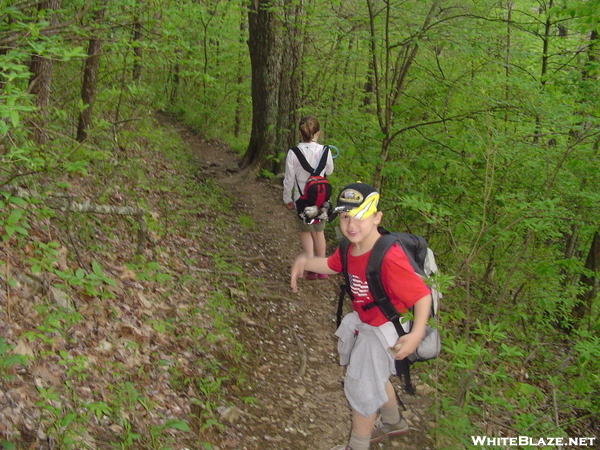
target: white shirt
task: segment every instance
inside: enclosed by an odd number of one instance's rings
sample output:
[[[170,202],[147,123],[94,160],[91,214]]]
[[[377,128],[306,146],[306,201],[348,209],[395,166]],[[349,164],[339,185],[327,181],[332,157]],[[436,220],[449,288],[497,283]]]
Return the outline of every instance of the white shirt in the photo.
[[[298,186],[303,191],[310,174],[304,170],[294,152],[290,149],[287,154],[286,158],[285,175],[283,185],[283,200],[286,204],[298,199],[302,195],[298,191]],[[315,142],[305,143],[307,142],[298,143],[298,147],[311,167],[316,168],[322,155],[324,146]],[[331,151],[329,151],[326,165],[324,171],[318,175],[327,176],[333,172],[334,166]]]

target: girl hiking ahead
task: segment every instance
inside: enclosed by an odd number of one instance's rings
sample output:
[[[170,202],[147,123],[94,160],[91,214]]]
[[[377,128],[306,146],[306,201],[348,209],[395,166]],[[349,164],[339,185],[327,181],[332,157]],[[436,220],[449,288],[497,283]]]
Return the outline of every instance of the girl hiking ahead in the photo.
[[[380,278],[387,295],[398,312],[404,313],[412,306],[414,313],[414,321],[410,332],[400,337],[391,323],[374,303],[367,281],[367,264],[372,250],[380,235],[378,227],[382,219],[382,212],[378,211],[379,193],[371,186],[361,183],[354,183],[345,187],[339,195],[333,215],[339,214],[341,232],[350,242],[347,255],[347,269],[352,295],[353,312],[345,316],[336,333],[339,339],[340,365],[347,365],[344,386],[345,395],[353,410],[351,434],[347,445],[338,445],[330,450],[368,450],[371,442],[377,442],[391,436],[403,434],[410,429],[400,414],[394,389],[389,379],[396,372],[394,360],[402,360],[414,352],[424,335],[432,301],[430,290],[415,272],[402,248],[396,244],[386,252],[380,268]],[[327,274],[341,273],[343,268],[339,247],[329,258],[300,255],[294,262],[291,272],[291,288],[297,292],[297,280],[305,270]]]
[[[304,191],[307,181],[311,174],[304,169],[294,152],[290,149],[287,154],[284,180],[283,185],[283,200],[289,210],[295,210],[295,203]],[[325,147],[317,142],[320,135],[320,124],[315,116],[304,116],[299,123],[299,129],[302,140],[297,147],[304,156],[311,167],[317,168]],[[301,218],[297,216],[301,245],[304,253],[310,257],[316,256],[324,258],[326,250],[326,243],[324,233],[326,221],[322,220],[310,225],[305,223]],[[326,164],[322,172],[315,175],[328,176],[333,172],[334,167],[331,152],[328,151]],[[304,276],[311,281],[319,278],[327,278],[326,274],[317,274],[313,272],[307,272]]]

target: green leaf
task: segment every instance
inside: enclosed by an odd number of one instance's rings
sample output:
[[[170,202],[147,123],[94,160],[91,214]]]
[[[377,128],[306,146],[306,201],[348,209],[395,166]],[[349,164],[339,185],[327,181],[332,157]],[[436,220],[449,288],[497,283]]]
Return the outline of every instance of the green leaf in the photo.
[[[544,395],[541,390],[537,387],[527,383],[517,383],[516,390],[517,391],[529,397],[533,396],[537,397],[541,401],[545,399]]]
[[[22,218],[23,214],[24,213],[20,210],[14,210],[7,219],[6,221],[7,225],[14,225]]]
[[[15,231],[24,236],[28,236],[29,234],[28,230],[22,227],[17,226],[16,228],[15,226]]]
[[[165,422],[165,427],[182,431],[190,431],[190,429],[187,423],[181,420],[177,419],[171,419]]]
[[[15,228],[7,225],[5,227],[6,236],[5,234],[4,240],[6,240],[14,235],[15,231],[16,231]]]
[[[71,422],[77,417],[77,414],[75,413],[68,413],[61,419],[60,423],[62,427],[68,427]]]
[[[1,442],[0,440],[0,445],[3,449],[4,450],[15,450],[16,448],[16,446],[12,443],[8,441],[4,440],[2,440]]]
[[[8,133],[9,129],[9,128],[5,121],[1,120],[0,121],[0,135],[4,135],[4,134]]]
[[[92,269],[94,273],[95,274],[99,277],[103,277],[104,275],[102,269],[102,268],[98,262],[94,260],[92,262]]]
[[[19,206],[24,207],[27,205],[27,202],[23,199],[19,197],[11,196],[8,199],[8,201],[12,204]]]
[[[14,110],[13,110],[10,112],[10,116],[13,127],[17,128],[19,125],[20,121],[19,112]]]

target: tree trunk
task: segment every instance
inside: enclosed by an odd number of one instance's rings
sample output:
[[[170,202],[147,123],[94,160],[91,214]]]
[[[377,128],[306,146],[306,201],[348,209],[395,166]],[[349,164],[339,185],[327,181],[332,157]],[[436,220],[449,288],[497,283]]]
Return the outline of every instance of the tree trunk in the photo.
[[[249,3],[248,13],[249,21],[249,38],[248,42],[251,62],[252,74],[251,90],[253,115],[250,140],[246,151],[240,163],[242,169],[256,170],[268,167],[268,156],[272,156],[277,147],[277,130],[279,107],[279,94],[281,75],[282,43],[282,25],[272,2],[265,0],[256,0]]]
[[[511,39],[512,25],[512,11],[513,5],[512,0],[508,0],[506,3],[506,38],[505,61],[505,76],[506,80],[505,95],[505,101],[508,103],[510,100],[511,91],[510,86],[510,80],[511,72],[510,74],[511,64],[511,47],[512,43]],[[505,126],[508,127],[509,125],[509,113],[507,109],[504,116]]]
[[[546,18],[544,22],[544,33],[540,36],[542,39],[542,53],[540,75],[540,86],[544,89],[547,82],[548,70],[550,41],[551,37],[552,22],[547,9],[552,8],[553,4],[552,0],[550,1],[546,8],[542,12],[546,14]],[[535,120],[536,126],[536,130],[533,137],[533,143],[536,144],[539,142],[539,137],[541,133],[542,122],[539,114],[536,114]]]
[[[363,104],[365,106],[370,106],[373,101],[374,86],[373,77],[373,61],[371,58],[369,61],[369,68],[367,72],[367,78],[364,84],[363,89],[364,93]]]
[[[29,67],[31,74],[28,91],[34,96],[34,102],[37,109],[37,116],[33,123],[33,140],[38,145],[42,145],[46,143],[47,139],[46,131],[47,117],[47,108],[50,98],[52,80],[53,64],[52,60],[41,55],[33,54]],[[50,12],[46,14],[50,17],[50,30],[58,22],[55,12],[60,8],[61,0],[48,0],[40,3],[38,6],[39,11],[46,10]],[[50,31],[48,32],[42,32],[43,36],[47,37],[55,33]]]
[[[553,7],[553,2],[554,1],[550,0],[546,8],[543,12],[547,15],[544,24],[544,31],[542,37],[542,57],[541,64],[540,83],[543,87],[547,84],[548,65],[550,56],[549,55],[549,49],[552,32],[551,32],[553,24],[551,20],[549,11],[547,11]]]
[[[177,61],[172,67],[170,74],[170,81],[169,85],[171,90],[169,95],[169,99],[170,105],[175,105],[178,99],[178,95],[181,82],[180,69],[180,65]],[[176,53],[175,58],[180,57]]]
[[[296,145],[298,136],[297,127],[299,120],[297,111],[300,93],[301,79],[300,62],[303,56],[303,35],[305,28],[302,18],[302,2],[286,0],[285,11],[285,28],[287,32],[283,35],[284,43],[282,50],[282,55],[279,96],[278,102],[279,106],[275,151],[275,155]],[[278,165],[276,159],[273,159],[274,163],[272,169],[275,173],[284,167],[285,161],[281,161]]]
[[[592,72],[591,70],[596,64],[598,60],[597,47],[598,42],[600,38],[599,33],[594,29],[590,34],[587,54],[588,58],[588,65],[586,65],[583,71],[583,80],[597,80],[598,76],[596,71]]]
[[[142,23],[139,18],[134,22],[133,39],[133,49],[134,57],[132,75],[132,79],[134,83],[138,83],[141,81],[142,73],[142,59],[143,51],[141,46],[142,34],[142,30],[143,28]]]
[[[97,86],[97,78],[100,59],[100,54],[102,47],[102,42],[98,37],[90,38],[88,50],[88,56],[85,62],[81,94],[84,109],[80,112],[76,138],[78,142],[82,142],[86,140],[88,135],[88,130],[91,126],[92,118],[93,104],[95,99]],[[99,23],[104,17],[104,8],[96,13],[96,19]]]
[[[383,181],[382,176],[382,171],[388,158],[391,140],[386,136],[382,141],[379,157],[372,180],[373,187],[378,190],[381,190],[381,185]]]
[[[242,8],[241,12],[240,25],[239,29],[240,35],[239,34],[240,47],[237,65],[237,89],[236,104],[234,124],[234,135],[237,139],[241,133],[242,113],[242,88],[244,81],[243,71],[244,65],[244,59],[242,54],[243,50],[243,44],[246,38],[247,22],[245,12]]]
[[[600,269],[600,234],[597,230],[594,234],[585,265],[586,273],[582,274],[580,279],[580,283],[585,290],[577,296],[577,302],[571,313],[572,318],[576,321],[580,321],[591,313],[593,300],[598,295],[598,281],[595,275]]]

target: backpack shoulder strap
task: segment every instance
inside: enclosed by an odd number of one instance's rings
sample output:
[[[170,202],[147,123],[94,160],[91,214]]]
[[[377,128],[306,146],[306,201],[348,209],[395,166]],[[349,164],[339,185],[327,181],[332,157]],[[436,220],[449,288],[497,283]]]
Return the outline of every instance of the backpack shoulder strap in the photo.
[[[298,147],[297,146],[290,149],[293,151],[300,163],[304,170],[312,174],[314,170],[310,165],[306,159],[304,155]]]
[[[375,304],[378,306],[387,319],[393,323],[399,335],[406,334],[399,322],[400,316],[398,312],[389,299],[382,284],[380,274],[381,266],[385,255],[391,246],[398,242],[398,237],[394,234],[386,232],[380,236],[373,247],[367,264],[366,275],[367,283]]]
[[[320,159],[316,169],[311,173],[314,175],[320,175],[324,170],[327,163],[328,157],[328,155],[330,150],[329,146],[325,145]]]
[[[347,238],[343,237],[339,245],[340,256],[342,265],[342,273],[344,277],[344,283],[340,285],[340,290],[336,314],[336,323],[339,328],[342,317],[344,299],[346,293],[351,296],[350,286],[347,263],[347,254],[349,247],[350,243]]]
[[[349,278],[348,271],[348,258],[347,256],[350,244],[350,241],[345,237],[343,237],[340,242],[339,247],[340,251],[340,255],[342,266],[342,271],[344,278],[345,282],[345,286],[349,294],[350,292]]]

